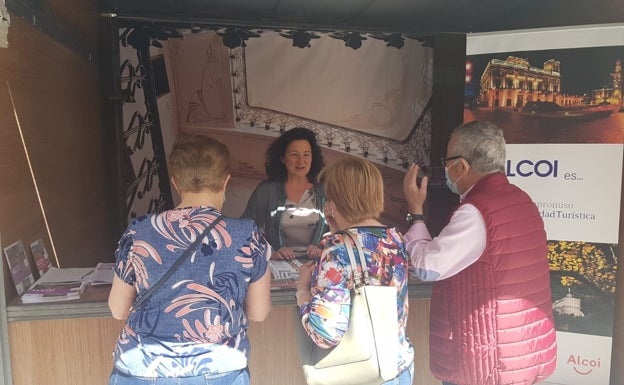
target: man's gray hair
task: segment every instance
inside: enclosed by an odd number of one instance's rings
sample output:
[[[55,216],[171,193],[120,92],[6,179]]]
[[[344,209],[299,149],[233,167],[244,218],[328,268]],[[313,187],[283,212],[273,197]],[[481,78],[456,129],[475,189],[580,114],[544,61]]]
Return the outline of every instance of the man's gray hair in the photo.
[[[453,155],[458,155],[467,160],[472,168],[477,172],[487,174],[497,172],[505,172],[505,164],[506,158],[505,141],[502,130],[493,123],[486,121],[474,121],[460,125],[453,130],[451,134],[454,138],[454,142]]]

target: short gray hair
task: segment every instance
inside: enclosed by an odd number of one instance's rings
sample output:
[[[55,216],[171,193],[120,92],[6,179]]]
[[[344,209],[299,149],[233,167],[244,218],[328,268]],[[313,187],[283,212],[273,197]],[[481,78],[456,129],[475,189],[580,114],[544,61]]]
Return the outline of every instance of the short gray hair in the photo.
[[[502,130],[494,124],[488,121],[474,121],[457,126],[452,132],[450,136],[454,137],[453,149],[453,155],[460,156],[469,162],[472,168],[477,172],[488,174],[496,172],[505,172],[505,164],[506,158],[505,141]]]

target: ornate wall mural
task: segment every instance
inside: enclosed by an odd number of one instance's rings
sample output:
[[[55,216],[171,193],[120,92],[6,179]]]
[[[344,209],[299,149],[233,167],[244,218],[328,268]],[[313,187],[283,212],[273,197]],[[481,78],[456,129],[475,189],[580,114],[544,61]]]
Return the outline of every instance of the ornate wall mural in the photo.
[[[229,48],[221,44],[223,39],[233,39],[217,32],[189,33],[181,39],[168,39],[164,51],[169,52],[168,69],[177,99],[179,124],[182,129],[195,131],[202,127],[234,130],[261,135],[276,136],[283,131],[296,126],[305,126],[315,131],[321,144],[326,148],[368,158],[374,161],[402,170],[412,161],[428,167],[431,129],[430,105],[432,86],[433,49],[413,39],[407,39],[400,50],[390,44],[399,44],[392,40],[388,43],[381,39],[374,39],[358,50],[345,49],[337,38],[319,34],[312,47],[304,50],[292,47],[295,43],[285,38],[289,34],[267,31],[248,41],[241,37],[241,45]]]
[[[429,77],[422,75],[428,73],[431,62],[432,49],[421,45],[418,41],[408,39],[401,49],[388,48],[383,41],[372,39],[356,50],[344,48],[342,42],[328,35],[322,35],[308,49],[293,49],[291,42],[275,32],[266,31],[259,38],[250,40],[244,49],[244,55],[237,55],[236,59],[244,59],[247,101],[250,107],[265,109],[387,138],[400,141],[405,140],[424,111],[432,91]]]
[[[227,49],[223,45],[219,36],[214,33],[187,34],[183,39],[172,39],[167,42],[166,47],[170,56],[168,71],[175,87],[179,122],[186,127],[235,128],[234,124],[229,54]]]

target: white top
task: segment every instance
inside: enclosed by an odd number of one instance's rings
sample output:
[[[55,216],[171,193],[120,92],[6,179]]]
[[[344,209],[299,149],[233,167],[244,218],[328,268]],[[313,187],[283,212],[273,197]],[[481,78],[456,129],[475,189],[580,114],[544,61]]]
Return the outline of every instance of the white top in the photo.
[[[284,246],[291,248],[294,252],[296,257],[301,257],[306,255],[308,245],[310,245],[315,231],[317,222],[321,219],[315,204],[314,193],[312,189],[308,189],[304,193],[298,203],[290,200],[286,200],[286,209],[282,215],[281,220],[281,230]]]
[[[418,278],[424,281],[436,281],[448,278],[467,268],[479,258],[485,249],[486,243],[486,227],[482,216],[476,207],[470,204],[465,204],[458,208],[452,215],[448,224],[443,228],[438,236],[432,239],[430,234],[424,222],[415,222],[404,236],[413,271]]]

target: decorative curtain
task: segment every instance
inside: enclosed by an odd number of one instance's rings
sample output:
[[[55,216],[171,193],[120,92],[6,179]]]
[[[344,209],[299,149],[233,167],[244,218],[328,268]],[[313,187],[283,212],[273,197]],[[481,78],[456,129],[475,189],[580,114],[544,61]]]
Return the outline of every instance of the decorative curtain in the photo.
[[[387,47],[384,41],[368,38],[357,51],[344,46],[345,42],[325,35],[311,42],[310,47],[303,49],[292,48],[292,40],[282,38],[277,32],[264,32],[260,38],[248,40],[245,51],[248,102],[250,107],[262,108],[396,140],[405,140],[423,112],[431,94],[431,89],[426,83],[427,67],[431,58],[431,49],[412,39],[405,39],[405,45],[400,49]]]

